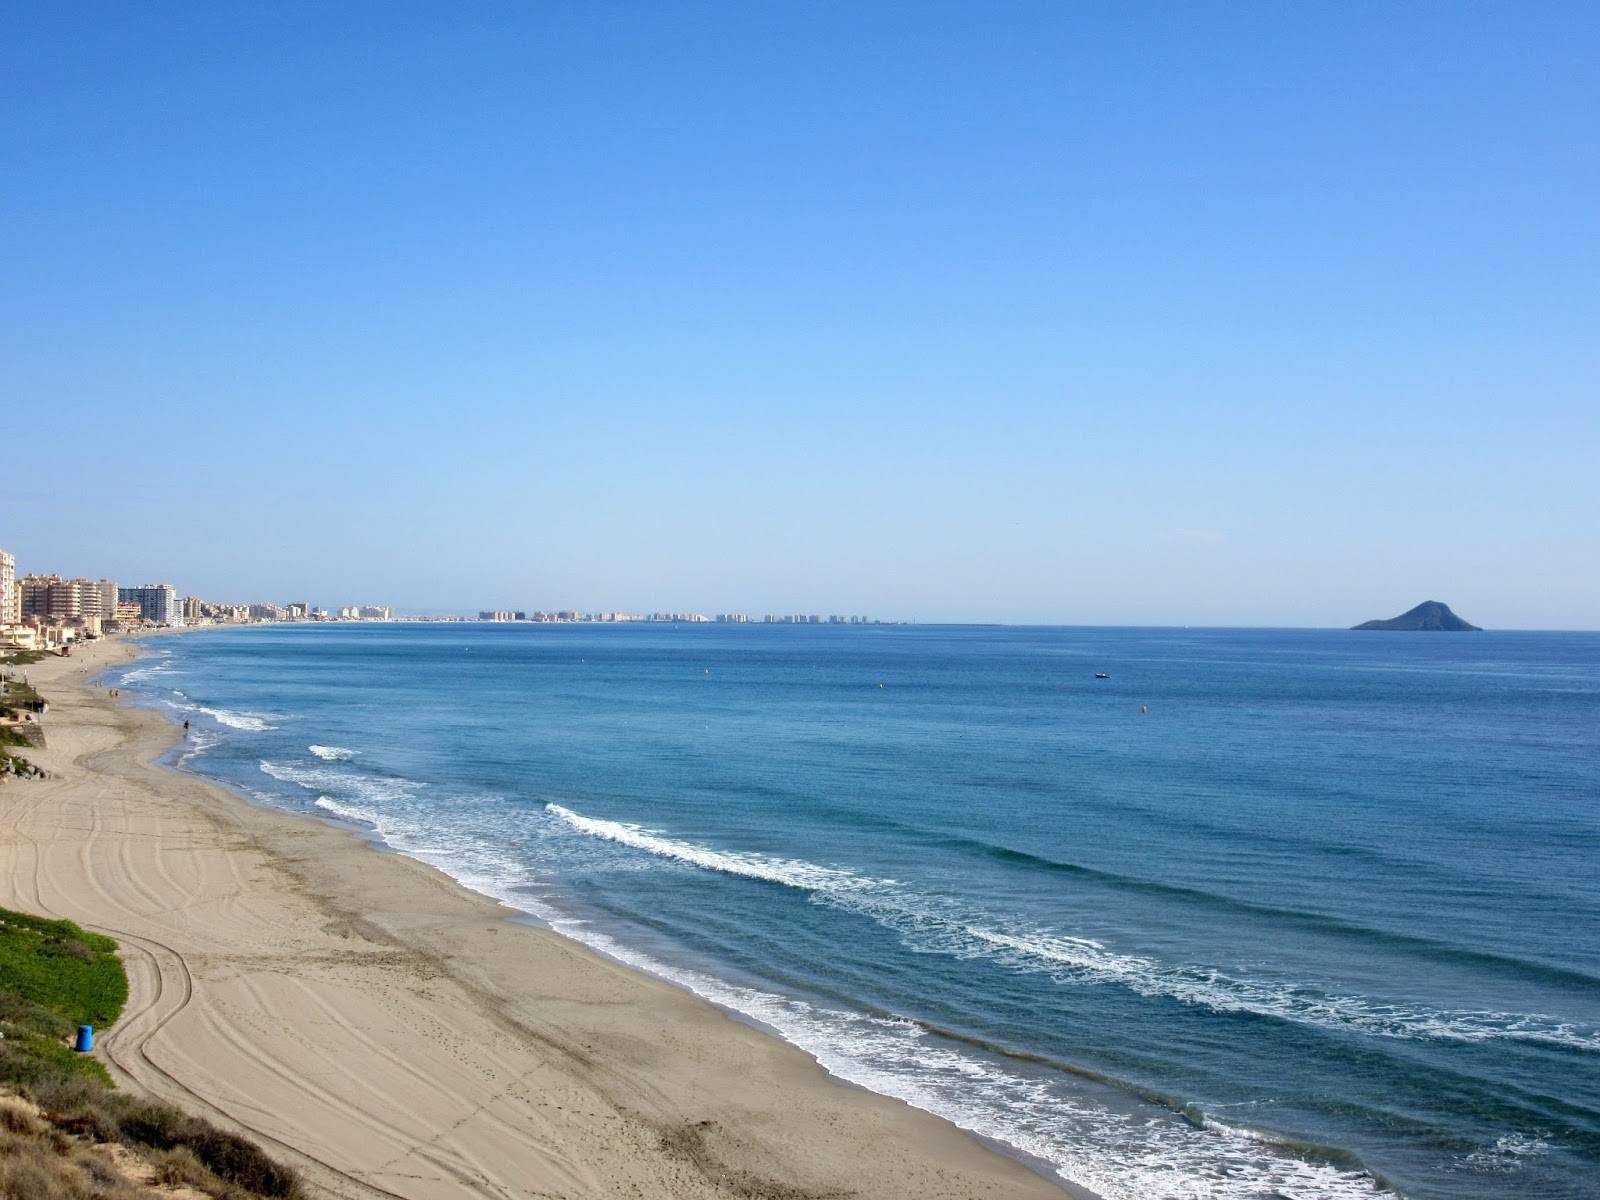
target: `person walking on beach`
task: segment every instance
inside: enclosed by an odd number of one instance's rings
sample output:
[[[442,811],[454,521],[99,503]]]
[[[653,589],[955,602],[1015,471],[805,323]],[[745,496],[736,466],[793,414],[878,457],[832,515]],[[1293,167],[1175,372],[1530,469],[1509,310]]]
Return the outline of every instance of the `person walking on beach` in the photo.
[[[187,738],[189,733],[190,726],[190,722],[186,719],[183,724],[184,737]]]

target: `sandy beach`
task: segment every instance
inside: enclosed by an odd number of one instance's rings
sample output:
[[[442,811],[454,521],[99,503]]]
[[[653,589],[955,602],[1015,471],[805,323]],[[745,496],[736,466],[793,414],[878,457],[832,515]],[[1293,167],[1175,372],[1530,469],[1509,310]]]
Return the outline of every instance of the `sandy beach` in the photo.
[[[360,835],[307,818],[253,806],[202,780],[156,765],[181,734],[167,719],[87,684],[105,666],[138,653],[135,644],[115,640],[25,668],[50,701],[47,750],[31,755],[52,778],[0,787],[0,905],[76,921],[120,940],[133,989],[124,1017],[98,1050],[122,1085],[147,1091],[252,1134],[333,1197],[461,1197],[1062,1197],[1062,1188],[943,1121],[899,1102],[836,1083],[807,1055],[677,988],[603,959],[406,857],[375,852]]]

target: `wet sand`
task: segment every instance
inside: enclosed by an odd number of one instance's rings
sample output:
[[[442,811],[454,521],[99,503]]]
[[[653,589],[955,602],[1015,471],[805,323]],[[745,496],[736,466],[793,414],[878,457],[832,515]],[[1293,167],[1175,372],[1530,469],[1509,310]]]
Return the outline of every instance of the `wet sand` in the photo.
[[[87,684],[95,673],[138,652],[129,641],[109,641],[23,669],[49,699],[48,750],[29,753],[53,778],[0,786],[0,905],[77,921],[120,940],[133,994],[121,1022],[101,1038],[99,1051],[123,1086],[140,1088],[252,1134],[332,1197],[464,1197],[1055,1198],[1066,1191],[944,1121],[897,1101],[836,1083],[805,1053],[672,986],[614,963],[461,887],[436,870],[400,855],[376,853],[361,836],[310,818],[250,805],[209,782],[157,765],[181,734],[165,717]]]

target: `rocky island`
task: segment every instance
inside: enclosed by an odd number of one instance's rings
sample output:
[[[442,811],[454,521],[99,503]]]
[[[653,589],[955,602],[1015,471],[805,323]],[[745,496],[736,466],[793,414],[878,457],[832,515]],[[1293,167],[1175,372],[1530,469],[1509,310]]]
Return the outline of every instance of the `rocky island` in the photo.
[[[1481,631],[1480,627],[1468,623],[1455,614],[1448,605],[1437,601],[1427,601],[1394,618],[1383,620],[1370,620],[1352,628],[1356,630],[1407,631]]]

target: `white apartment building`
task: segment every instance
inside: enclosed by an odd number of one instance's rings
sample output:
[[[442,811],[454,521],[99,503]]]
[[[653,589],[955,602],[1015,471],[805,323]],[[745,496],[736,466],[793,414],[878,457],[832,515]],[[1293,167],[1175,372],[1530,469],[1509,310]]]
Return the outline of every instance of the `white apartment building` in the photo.
[[[15,557],[10,553],[0,549],[0,624],[8,624],[20,621],[20,597],[18,593],[15,572]]]
[[[175,586],[168,584],[146,584],[138,587],[118,589],[118,603],[137,603],[140,607],[141,619],[146,623],[167,626],[177,625],[182,623]]]

